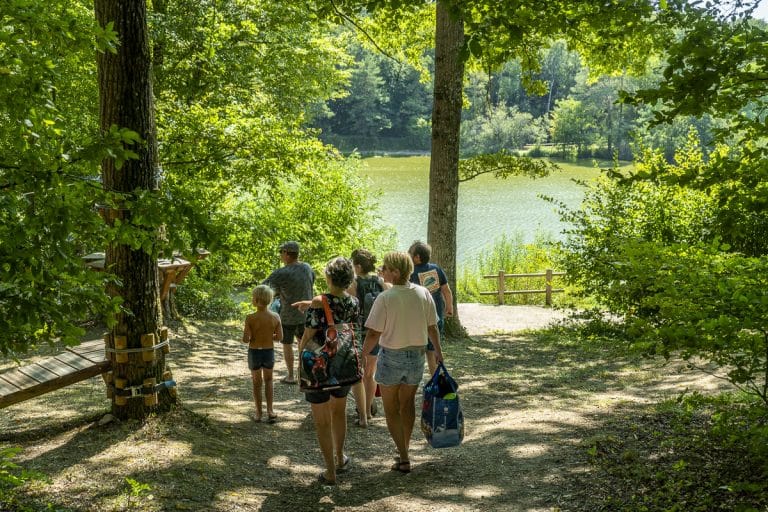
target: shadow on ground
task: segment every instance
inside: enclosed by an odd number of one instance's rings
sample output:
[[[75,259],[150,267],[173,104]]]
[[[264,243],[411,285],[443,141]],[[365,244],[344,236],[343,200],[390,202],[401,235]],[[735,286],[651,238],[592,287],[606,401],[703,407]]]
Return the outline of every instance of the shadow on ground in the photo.
[[[349,406],[348,452],[353,459],[352,470],[340,477],[337,487],[322,487],[314,481],[322,466],[308,407],[296,387],[275,383],[276,425],[254,423],[248,416],[252,409],[249,378],[238,324],[191,325],[175,333],[170,359],[183,403],[177,410],[146,422],[95,423],[109,408],[100,378],[5,409],[0,420],[0,447],[17,445],[24,447],[18,463],[49,475],[50,483],[24,486],[22,498],[76,510],[349,511],[516,511],[577,510],[576,502],[589,489],[572,487],[573,476],[589,474],[588,441],[602,435],[617,406],[627,415],[639,414],[649,404],[687,389],[715,389],[715,384],[701,375],[683,372],[682,366],[654,367],[617,354],[615,348],[572,342],[567,335],[542,332],[488,335],[446,343],[446,363],[459,383],[466,420],[466,438],[461,447],[437,450],[427,446],[417,424],[413,437],[413,473],[405,475],[389,471],[394,451],[383,418],[377,416],[368,430],[354,427],[353,401]],[[149,485],[149,490],[137,491],[128,481]],[[276,379],[283,375],[283,362],[277,360]]]

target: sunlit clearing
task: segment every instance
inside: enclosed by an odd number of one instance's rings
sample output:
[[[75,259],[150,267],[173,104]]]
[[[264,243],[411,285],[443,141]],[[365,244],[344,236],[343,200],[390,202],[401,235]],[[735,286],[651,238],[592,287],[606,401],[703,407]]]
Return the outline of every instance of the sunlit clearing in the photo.
[[[487,498],[495,496],[499,496],[503,494],[504,490],[496,486],[488,485],[479,485],[481,486],[465,487],[464,490],[463,495],[469,498],[478,499]]]
[[[552,447],[546,445],[529,443],[527,444],[523,444],[508,448],[507,452],[511,457],[519,459],[534,458],[542,456],[551,451]]]
[[[188,443],[174,442],[164,442],[162,449],[163,457],[157,457],[143,445],[130,445],[123,443],[119,443],[100,453],[96,454],[89,459],[89,463],[102,464],[109,466],[118,474],[131,471],[122,468],[131,468],[135,470],[137,463],[144,470],[157,470],[177,464],[181,461],[185,463],[192,457],[192,445]],[[215,460],[207,459],[205,464],[215,465]]]
[[[255,510],[261,508],[269,497],[277,495],[277,492],[268,492],[264,491],[258,492],[254,492],[254,487],[241,487],[243,488],[229,489],[221,492],[216,495],[215,501],[221,503],[227,503],[236,505],[238,510],[244,507]]]
[[[279,455],[271,457],[267,460],[266,466],[271,469],[283,469],[292,472],[295,468],[295,463],[293,463],[289,457],[282,455]]]

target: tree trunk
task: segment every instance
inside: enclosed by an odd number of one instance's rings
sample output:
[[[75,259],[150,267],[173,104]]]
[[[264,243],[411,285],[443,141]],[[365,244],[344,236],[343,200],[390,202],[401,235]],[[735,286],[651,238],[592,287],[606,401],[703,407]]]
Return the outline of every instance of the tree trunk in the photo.
[[[130,197],[133,193],[158,189],[156,172],[157,148],[154,114],[146,4],[144,0],[95,0],[95,12],[97,21],[102,28],[112,21],[119,38],[117,53],[104,52],[97,55],[100,98],[100,124],[103,134],[113,126],[134,130],[143,141],[129,148],[138,154],[138,158],[126,160],[119,170],[113,158],[107,158],[102,163],[102,179],[105,190]],[[124,309],[129,312],[119,314],[116,323],[107,339],[107,346],[113,348],[140,349],[142,345],[151,346],[160,343],[160,312],[157,263],[156,256],[140,249],[135,251],[129,245],[116,244],[106,247],[106,269],[117,277],[117,283],[109,286],[110,295],[122,297]],[[151,350],[147,352],[112,353],[112,378],[116,388],[141,388],[167,379],[163,350]],[[128,398],[115,389],[112,408],[113,414],[120,419],[141,418],[158,409],[167,409],[174,400],[167,390],[159,394],[159,406],[154,403],[158,396],[146,389],[137,389],[139,396]],[[117,219],[128,224],[131,219],[131,208],[127,208],[105,209],[105,217],[111,225]],[[154,354],[154,361],[144,361],[145,355]]]
[[[459,175],[458,176],[460,126],[462,103],[464,65],[460,52],[464,42],[463,21],[450,13],[444,1],[438,1],[435,43],[434,103],[432,117],[432,140],[429,187],[428,240],[433,250],[432,259],[445,270],[452,290],[456,290],[456,242]],[[461,331],[456,304],[457,293],[454,293],[454,320],[446,323],[446,330],[450,335]]]

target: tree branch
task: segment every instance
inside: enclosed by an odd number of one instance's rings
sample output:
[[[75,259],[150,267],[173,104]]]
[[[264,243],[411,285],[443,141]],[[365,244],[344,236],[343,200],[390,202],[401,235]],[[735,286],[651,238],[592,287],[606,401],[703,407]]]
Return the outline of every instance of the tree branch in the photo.
[[[400,62],[400,61],[381,48],[373,38],[370,34],[353,20],[352,17],[346,14],[339,10],[334,0],[330,0],[330,3],[333,9],[336,13],[340,17],[351,24],[364,35],[379,52],[388,58],[396,62]]]

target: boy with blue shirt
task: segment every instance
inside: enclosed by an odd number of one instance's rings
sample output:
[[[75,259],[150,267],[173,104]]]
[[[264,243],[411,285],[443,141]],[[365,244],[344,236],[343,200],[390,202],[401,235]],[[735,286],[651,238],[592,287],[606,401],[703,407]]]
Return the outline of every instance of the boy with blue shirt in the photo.
[[[453,296],[446,275],[440,266],[430,263],[431,253],[431,245],[421,241],[415,241],[410,247],[408,252],[414,264],[414,270],[410,277],[410,282],[423,286],[429,290],[434,301],[438,317],[437,324],[441,339],[444,337],[444,318],[453,316]],[[427,361],[430,373],[433,374],[436,368],[436,360],[432,343],[427,339]]]

